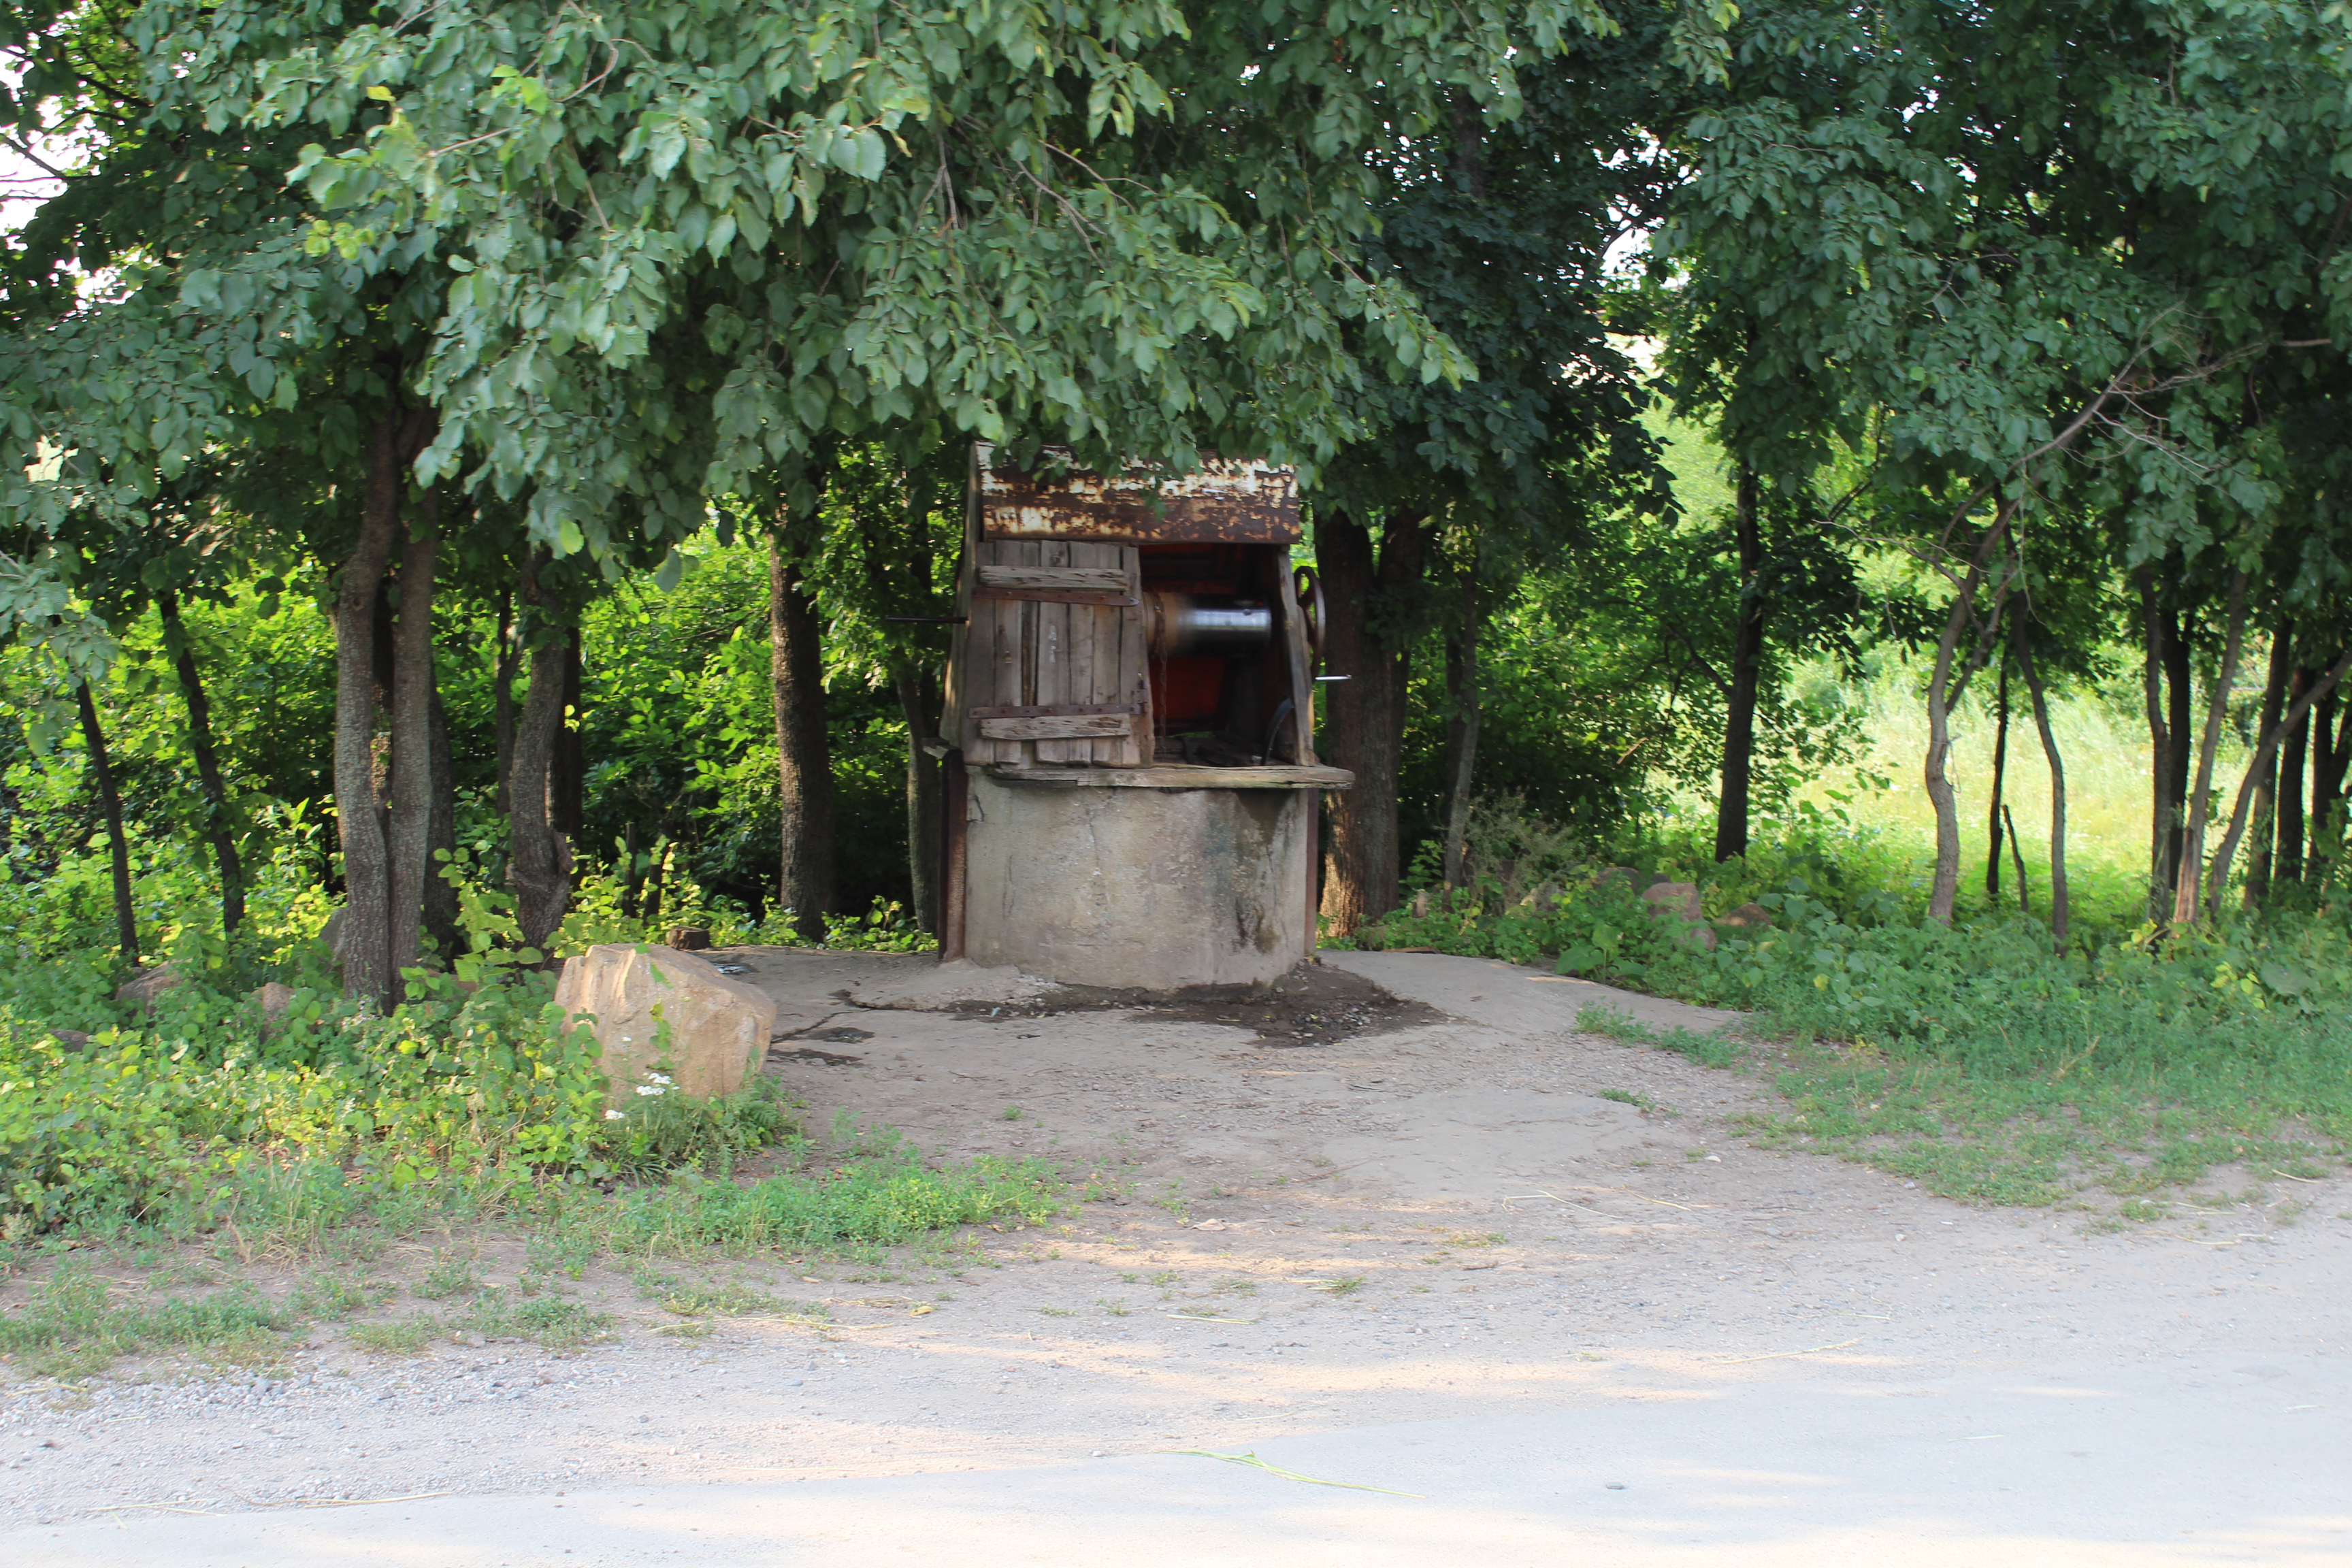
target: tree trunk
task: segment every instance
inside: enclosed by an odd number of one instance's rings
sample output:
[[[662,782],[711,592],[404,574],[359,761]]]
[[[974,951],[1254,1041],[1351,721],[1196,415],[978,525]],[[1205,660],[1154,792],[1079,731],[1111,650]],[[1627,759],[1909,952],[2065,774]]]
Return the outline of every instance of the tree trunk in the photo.
[[[2257,781],[2272,765],[2285,727],[2303,722],[2316,701],[2336,689],[2352,666],[2352,648],[2348,648],[2312,689],[2297,700],[2294,709],[2283,721],[2265,726],[2236,795],[2232,813],[2221,847],[2216,853],[2206,900],[2209,913],[2218,914],[2232,857],[2245,827]],[[2200,780],[2209,768],[2209,763],[2200,762]]]
[[[225,934],[233,935],[242,923],[245,910],[245,889],[241,860],[229,820],[226,787],[210,724],[209,702],[175,594],[166,591],[157,595],[157,606],[188,713],[191,744],[205,803],[205,834],[214,852],[220,884]]]
[[[2275,759],[2257,775],[2249,775],[2254,788],[2252,805],[2253,834],[2243,895],[2245,908],[2259,908],[2267,898],[2271,885],[2276,832],[2277,769]],[[2292,673],[2293,622],[2283,616],[2271,644],[2258,733],[2267,735],[2277,730]]]
[[[2192,739],[2194,691],[2189,631],[2194,620],[2172,610],[2165,615],[2163,653],[2168,719],[2171,741],[2162,784],[2164,852],[2162,883],[2164,911],[2168,914],[2179,884],[2187,815],[2189,773],[2194,749]]]
[[[2005,789],[2006,748],[2010,721],[2010,660],[2004,654],[1998,680],[1996,741],[1993,761],[1989,813],[1989,847],[1985,880],[1988,910],[1997,907],[2000,893],[2000,863]]]
[[[2290,727],[2284,739],[2275,814],[2273,875],[2275,881],[2299,883],[2304,875],[2305,827],[2305,786],[2312,726],[2306,708],[2306,718]],[[2298,665],[2292,679],[2289,696],[2290,707],[2299,704],[2318,673],[2308,667]]]
[[[456,845],[454,762],[445,707],[437,690],[437,679],[430,706],[428,740],[432,800],[427,838],[428,858],[422,912],[425,932],[446,963],[458,955],[464,937],[457,925],[458,892],[443,873],[455,857]]]
[[[513,613],[514,602],[511,589],[501,590],[497,602],[497,627],[492,681],[494,730],[496,752],[496,807],[501,816],[509,814],[509,783],[516,736],[516,711],[512,689],[521,661]]]
[[[780,904],[791,912],[792,928],[804,941],[820,943],[825,935],[824,916],[834,910],[835,890],[835,800],[822,668],[822,633],[814,596],[780,533],[770,540],[770,600],[774,717],[779,749],[781,841]]]
[[[1422,516],[1400,511],[1386,520],[1377,559],[1370,532],[1344,513],[1332,512],[1317,521],[1318,573],[1324,588],[1330,622],[1325,632],[1325,668],[1349,679],[1325,684],[1328,710],[1322,747],[1329,763],[1355,773],[1354,786],[1328,796],[1328,858],[1319,917],[1330,935],[1348,936],[1396,908],[1399,874],[1397,776],[1405,697],[1406,656],[1374,630],[1366,613],[1375,607],[1393,613],[1420,581],[1433,531]]]
[[[1948,774],[1950,705],[1990,645],[1988,635],[1980,633],[1969,663],[1956,674],[1955,666],[1961,634],[1974,618],[1974,601],[1997,542],[2006,534],[2011,504],[2003,500],[1985,531],[1964,576],[1939,641],[1927,697],[1929,734],[1924,773],[1925,785],[1935,812],[1937,860],[1927,916],[1937,923],[1949,926],[1957,900],[1960,856],[1959,829],[1955,792]],[[2005,579],[1991,606],[1990,633],[1997,633],[2007,586]]]
[[[906,797],[911,903],[915,917],[923,929],[937,936],[942,826],[940,766],[923,748],[924,742],[940,731],[941,697],[937,675],[903,669],[894,676],[894,686],[908,731]]]
[[[2148,910],[2151,919],[2158,917],[2159,891],[2171,886],[2167,868],[2167,847],[2169,837],[2168,784],[2174,731],[2168,726],[2163,691],[2167,621],[2158,604],[2152,566],[2142,564],[2135,574],[2140,601],[2143,629],[2143,697],[2145,714],[2150,735],[2151,770]]]
[[[2306,827],[2305,879],[2316,885],[2325,883],[2331,872],[2343,823],[2338,805],[2347,764],[2352,760],[2352,705],[2343,702],[2340,690],[2330,690],[2314,707],[2309,722],[2312,765],[2310,805]],[[2338,709],[2343,710],[2343,723],[2338,725]]]
[[[376,607],[396,532],[404,480],[404,451],[410,421],[380,420],[371,433],[368,476],[358,537],[343,568],[336,600],[337,692],[334,788],[346,889],[337,943],[346,994],[373,1000],[387,1011],[393,1004],[394,972],[391,942],[391,861],[383,822],[378,808],[376,729]]]
[[[1449,889],[1462,886],[1465,879],[1466,835],[1482,714],[1478,647],[1481,620],[1475,569],[1459,574],[1460,621],[1446,639],[1448,798],[1444,847],[1444,884]]]
[[[584,790],[585,766],[582,721],[583,637],[580,626],[570,627],[564,638],[562,694],[562,712],[551,766],[550,813],[553,828],[575,845],[584,834]]]
[[[2012,627],[2018,668],[2029,690],[2034,720],[2050,771],[2052,793],[2050,858],[2052,880],[2052,932],[2057,948],[2063,952],[2069,939],[2071,907],[2066,859],[2067,791],[2063,757],[2050,720],[2044,686],[2032,657],[2024,616],[2018,616]]]
[[[435,680],[432,615],[438,542],[437,492],[427,489],[416,522],[404,543],[396,581],[398,598],[391,698],[392,772],[388,831],[390,952],[394,975],[418,964],[422,952],[426,882],[431,874],[431,830],[435,800],[431,736]]]
[[[2006,837],[2014,868],[2021,913],[2028,916],[2032,914],[2030,882],[2021,852],[2021,841],[2008,806],[2003,805],[2002,812],[2007,829]]]
[[[120,794],[108,754],[104,735],[89,686],[85,682],[77,689],[78,705],[91,775],[100,802],[109,835],[119,949],[124,963],[136,966],[141,957],[128,851]]]
[[[562,919],[570,890],[570,855],[551,820],[551,783],[562,721],[564,667],[570,657],[565,631],[541,613],[549,599],[540,586],[539,574],[550,557],[536,550],[526,566],[521,599],[530,623],[525,634],[530,646],[529,687],[516,730],[509,783],[509,883],[516,894],[517,917],[523,943],[544,955]]]
[[[1754,731],[1765,623],[1758,475],[1743,463],[1737,484],[1736,525],[1739,583],[1721,767],[1721,784],[1714,857],[1718,863],[1744,855],[1749,843]]]
[[[2200,744],[2195,780],[2185,819],[2173,913],[2174,923],[2189,926],[2198,921],[2205,834],[2210,812],[2212,773],[2220,736],[2242,647],[2248,574],[2242,568],[2233,573],[2228,601],[2224,652],[2216,685],[2209,699],[2207,715]]]

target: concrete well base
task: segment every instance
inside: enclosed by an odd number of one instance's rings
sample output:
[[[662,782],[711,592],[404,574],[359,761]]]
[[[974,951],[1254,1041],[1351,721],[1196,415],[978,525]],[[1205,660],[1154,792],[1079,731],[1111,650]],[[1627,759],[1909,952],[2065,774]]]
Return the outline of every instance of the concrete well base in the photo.
[[[1007,782],[974,773],[967,817],[966,956],[982,966],[1014,965],[1026,973],[1069,984],[1167,991],[1194,984],[1268,984],[1313,952],[1308,904],[1308,830],[1318,796],[1314,789],[1104,788]]]

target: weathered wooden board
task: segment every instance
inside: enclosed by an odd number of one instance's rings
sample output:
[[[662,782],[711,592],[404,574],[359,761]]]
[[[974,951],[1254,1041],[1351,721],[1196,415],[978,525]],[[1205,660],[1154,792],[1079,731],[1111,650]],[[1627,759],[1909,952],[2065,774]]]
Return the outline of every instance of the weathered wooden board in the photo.
[[[1087,700],[1086,693],[1072,691],[1069,638],[1072,614],[1087,614],[1064,602],[1036,601],[1030,604],[1026,613],[1034,618],[1037,677],[1031,702],[1043,706],[1060,706]],[[1020,737],[1034,742],[1033,761],[1037,763],[1069,762],[1090,755],[1091,742],[1071,742],[1066,730],[1049,735]],[[1046,570],[1065,569],[1070,564],[1068,542],[1046,540],[1031,547],[1038,552],[1037,567]]]
[[[1128,715],[1073,715],[1029,718],[982,719],[977,721],[982,735],[1003,741],[1033,741],[1039,743],[1041,753],[1048,743],[1059,746],[1098,736],[1122,736],[1130,732],[1134,721]]]
[[[982,587],[1045,592],[1097,593],[1124,595],[1129,591],[1129,574],[1117,567],[1084,566],[1041,567],[1035,568],[1003,565],[983,565],[978,568],[978,582]]]
[[[1079,715],[1120,714],[1133,715],[1143,711],[1139,705],[1131,703],[1074,703],[1055,705],[1015,705],[970,708],[969,717],[979,719],[1047,717]]]
[[[1155,729],[1150,708],[1150,698],[1148,668],[1147,627],[1140,609],[1123,612],[1118,616],[1116,646],[1101,655],[1106,672],[1103,687],[1111,700],[1135,702],[1142,717],[1135,734],[1121,742],[1097,744],[1097,762],[1124,767],[1140,766],[1151,759]],[[1141,583],[1141,552],[1134,547],[1118,548],[1119,562],[1129,575],[1130,593],[1139,597]]]
[[[992,768],[992,776],[1010,781],[1048,785],[1178,789],[1344,789],[1352,786],[1356,777],[1350,771],[1325,766],[1283,766],[1223,767],[1181,764],[1133,767]]]

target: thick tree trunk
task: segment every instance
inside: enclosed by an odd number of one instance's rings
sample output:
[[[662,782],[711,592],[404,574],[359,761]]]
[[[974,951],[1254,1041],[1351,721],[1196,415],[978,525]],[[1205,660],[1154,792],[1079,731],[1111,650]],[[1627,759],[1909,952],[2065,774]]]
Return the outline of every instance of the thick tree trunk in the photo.
[[[770,543],[770,606],[774,717],[779,749],[781,826],[780,904],[792,913],[792,928],[803,940],[820,943],[824,936],[824,916],[834,910],[835,892],[835,798],[822,668],[822,633],[813,595],[782,536],[772,536]]]
[[[553,828],[575,845],[584,834],[584,797],[585,764],[582,719],[583,710],[583,644],[580,626],[570,627],[564,639],[562,697],[563,711],[551,766],[550,813]]]
[[[2178,888],[2187,816],[2189,773],[2193,761],[2194,695],[2189,632],[2194,619],[2168,610],[2164,616],[2162,654],[2167,697],[2167,717],[2171,741],[2161,782],[2164,848],[2161,885],[2163,914],[2168,915]]]
[[[368,474],[360,531],[338,584],[335,622],[338,668],[334,785],[346,889],[337,943],[347,995],[372,999],[388,1010],[394,1001],[391,924],[391,861],[378,796],[376,608],[396,533],[403,488],[407,421],[380,420],[371,433]]]
[[[2063,757],[2050,720],[2045,689],[2032,654],[2025,617],[2021,614],[2013,624],[2014,647],[2019,670],[2027,686],[2037,729],[2050,770],[2052,793],[2050,859],[2052,882],[2052,932],[2057,947],[2063,952],[2069,939],[2071,906],[2066,858],[2067,793]]]
[[[1316,553],[1330,620],[1324,636],[1326,669],[1349,679],[1324,684],[1329,709],[1320,747],[1329,763],[1355,773],[1353,787],[1327,797],[1329,814],[1321,921],[1328,934],[1347,937],[1396,908],[1399,876],[1397,778],[1408,666],[1404,650],[1391,647],[1374,629],[1366,613],[1376,605],[1393,614],[1421,580],[1432,532],[1423,516],[1395,513],[1385,522],[1377,558],[1370,531],[1342,512],[1318,518]]]
[[[79,712],[93,783],[100,803],[109,835],[119,949],[124,963],[135,966],[141,956],[128,852],[120,793],[110,761],[104,735],[90,689],[86,681],[77,689]]]
[[[422,952],[426,882],[431,873],[431,833],[434,801],[431,731],[435,692],[432,616],[438,543],[436,493],[426,490],[416,522],[404,543],[396,580],[398,599],[391,697],[392,771],[387,844],[389,865],[389,941],[394,975],[418,964]]]
[[[1719,863],[1744,855],[1749,843],[1755,721],[1765,625],[1758,475],[1752,468],[1742,465],[1737,484],[1736,525],[1739,583],[1721,766],[1721,784],[1714,856]]]
[[[2195,780],[2187,805],[2173,912],[2175,924],[2193,925],[2199,917],[2201,872],[2204,867],[2204,839],[2210,814],[2212,773],[2221,730],[2242,649],[2248,574],[2242,568],[2233,574],[2227,606],[2224,652],[2215,688],[2209,697],[2207,715],[2199,748]]]
[[[1960,842],[1956,795],[1948,774],[1950,708],[1996,637],[2006,595],[2006,581],[1996,593],[1986,631],[1979,634],[1969,664],[1956,671],[1960,637],[1975,618],[1974,602],[1995,547],[2006,534],[2011,505],[2002,501],[1983,535],[1963,577],[1939,641],[1927,696],[1929,733],[1923,779],[1936,816],[1936,864],[1927,916],[1937,923],[1951,924],[1959,879]]]
[[[456,850],[454,763],[445,707],[438,693],[437,681],[430,704],[428,741],[432,801],[427,837],[428,859],[422,910],[424,931],[446,963],[458,955],[464,938],[457,926],[458,891],[443,874]]]
[[[509,813],[509,784],[515,742],[517,717],[513,693],[514,682],[521,666],[521,650],[516,639],[513,591],[502,589],[497,602],[497,626],[492,680],[494,732],[496,752],[496,806],[501,816]]]
[[[2284,739],[2276,804],[2273,876],[2279,882],[2300,882],[2304,876],[2305,827],[2305,788],[2312,726],[2307,709],[2305,719],[2289,727]],[[2292,679],[2289,695],[2290,707],[2299,704],[2316,679],[2317,671],[2298,664]]]
[[[2257,775],[2248,775],[2254,790],[2252,805],[2253,833],[2243,893],[2245,908],[2259,908],[2267,898],[2271,885],[2276,827],[2277,768],[2275,759]],[[2286,700],[2286,691],[2293,674],[2293,623],[2282,616],[2269,652],[2258,734],[2268,735],[2277,729]]]
[[[2005,789],[2006,751],[2010,721],[2010,661],[2004,655],[2000,672],[1997,689],[1996,740],[1993,758],[1989,814],[1989,847],[1985,880],[1988,909],[1997,907],[2000,892],[2000,863]]]
[[[2217,915],[2227,881],[2231,862],[2245,827],[2257,782],[2273,764],[2285,727],[2305,721],[2314,704],[2338,688],[2348,671],[2352,671],[2352,649],[2347,649],[2282,720],[2265,726],[2237,792],[2229,826],[2215,858],[2209,882],[2206,902],[2208,912]],[[2208,766],[2200,760],[2200,785]]]
[[[1449,889],[1462,886],[1465,879],[1466,838],[1482,713],[1478,647],[1481,624],[1475,570],[1462,573],[1459,578],[1459,622],[1446,638],[1448,797],[1443,853],[1444,884]]]
[[[915,917],[924,930],[937,935],[942,826],[940,764],[922,748],[925,741],[940,732],[941,700],[938,677],[929,673],[902,670],[894,677],[895,689],[908,730],[908,753],[906,795],[911,905]]]
[[[550,816],[551,777],[562,724],[564,667],[570,657],[567,636],[541,612],[549,601],[538,580],[548,556],[536,551],[525,569],[522,599],[530,647],[529,687],[516,730],[509,783],[509,883],[516,894],[517,918],[523,944],[544,954],[562,919],[570,890],[571,857]]]
[[[210,708],[191,640],[183,621],[176,595],[167,591],[157,595],[157,606],[188,713],[191,745],[205,804],[205,835],[213,850],[220,883],[225,933],[234,934],[242,923],[245,911],[245,889],[241,860],[229,819],[226,786],[210,723]]]

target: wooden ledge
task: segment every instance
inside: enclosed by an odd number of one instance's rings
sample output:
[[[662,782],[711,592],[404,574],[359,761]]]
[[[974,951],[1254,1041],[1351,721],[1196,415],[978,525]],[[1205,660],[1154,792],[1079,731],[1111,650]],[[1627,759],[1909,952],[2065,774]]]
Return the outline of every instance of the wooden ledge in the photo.
[[[1002,782],[1042,785],[1172,789],[1346,789],[1355,782],[1353,773],[1333,767],[1276,765],[1232,767],[1179,764],[1141,767],[1018,767],[993,763],[983,769],[989,776]]]

